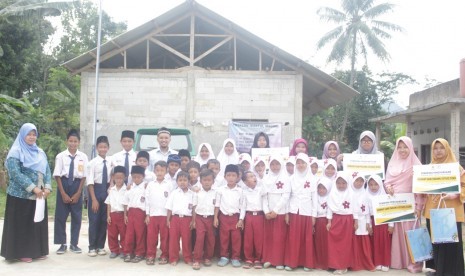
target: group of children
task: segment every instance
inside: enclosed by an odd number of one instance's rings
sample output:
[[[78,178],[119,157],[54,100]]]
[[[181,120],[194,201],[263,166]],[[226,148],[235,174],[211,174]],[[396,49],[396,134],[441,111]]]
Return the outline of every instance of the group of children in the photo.
[[[317,176],[318,166],[317,159],[306,154],[306,147],[293,147],[292,171],[281,156],[253,159],[247,154],[238,154],[233,140],[227,138],[216,160],[210,145],[206,143],[200,145],[197,157],[191,161],[188,150],[168,155],[166,160],[159,160],[152,164],[150,153],[143,151],[136,153],[132,150],[135,134],[131,131],[123,131],[121,138],[122,151],[108,157],[109,143],[105,136],[98,137],[96,144],[98,156],[88,162],[86,155],[78,150],[79,133],[71,130],[67,137],[68,149],[57,155],[54,176],[58,184],[57,206],[55,217],[55,244],[59,244],[58,255],[67,252],[65,222],[71,212],[71,241],[69,250],[80,254],[82,250],[77,246],[81,221],[81,194],[86,182],[88,194],[89,230],[89,256],[106,255],[105,244],[107,232],[110,258],[123,258],[125,262],[135,263],[145,260],[147,265],[158,263],[175,265],[179,262],[181,249],[183,261],[196,269],[211,265],[216,251],[219,258],[217,265],[221,267],[231,263],[233,267],[254,268],[267,268],[271,266],[290,271],[301,266],[306,271],[313,269],[331,269],[336,274],[342,274],[350,270],[388,271],[390,264],[390,235],[393,227],[386,225],[374,226],[371,197],[384,193],[383,182],[379,176],[371,175],[366,182],[364,177],[339,171],[335,158],[324,159],[323,175]],[[157,259],[158,246],[161,253]]]

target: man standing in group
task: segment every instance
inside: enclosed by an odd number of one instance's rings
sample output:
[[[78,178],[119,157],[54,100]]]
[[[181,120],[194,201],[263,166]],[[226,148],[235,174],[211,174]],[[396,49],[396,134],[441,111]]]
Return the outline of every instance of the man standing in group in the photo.
[[[153,167],[156,162],[162,160],[166,162],[170,154],[178,154],[178,152],[170,148],[169,145],[171,141],[171,134],[169,129],[165,127],[162,127],[158,130],[157,135],[157,139],[159,146],[158,148],[154,149],[149,152],[150,156],[150,170],[153,171]]]

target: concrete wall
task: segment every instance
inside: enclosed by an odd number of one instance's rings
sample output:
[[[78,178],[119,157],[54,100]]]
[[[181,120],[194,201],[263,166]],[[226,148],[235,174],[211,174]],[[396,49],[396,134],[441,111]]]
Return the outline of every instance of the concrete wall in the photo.
[[[136,130],[143,127],[174,127],[190,129],[196,146],[203,142],[210,142],[216,154],[218,152],[224,139],[228,137],[228,122],[233,119],[264,119],[272,122],[289,123],[288,127],[283,125],[282,146],[290,145],[294,139],[301,136],[302,120],[302,76],[293,72],[220,71],[211,71],[195,68],[182,68],[178,70],[103,70],[100,74],[97,135],[107,135],[110,140],[110,154],[120,150],[119,140],[121,131],[125,129]],[[92,143],[93,117],[95,86],[95,72],[82,72],[81,77],[81,130],[82,138],[81,149],[90,154]]]
[[[432,103],[438,103],[443,101],[449,98],[461,98],[459,84],[459,78],[430,88],[410,95],[409,100],[409,108],[413,108],[428,105]]]

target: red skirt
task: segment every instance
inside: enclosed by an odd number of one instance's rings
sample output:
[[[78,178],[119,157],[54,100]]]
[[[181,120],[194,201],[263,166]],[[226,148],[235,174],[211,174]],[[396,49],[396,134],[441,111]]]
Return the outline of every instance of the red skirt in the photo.
[[[373,263],[372,248],[370,237],[369,235],[353,235],[353,246],[352,261],[351,270],[355,271],[362,270],[366,270],[371,271],[375,269],[375,267]]]
[[[263,256],[263,262],[270,262],[274,266],[280,266],[284,265],[284,254],[287,232],[287,226],[285,222],[285,215],[279,215],[275,218],[269,220],[265,219],[264,233]]]
[[[313,230],[312,217],[295,214],[289,214],[289,228],[287,236],[287,240],[284,261],[285,265],[294,268],[301,266],[308,268],[315,268],[314,251]]]
[[[371,219],[373,227],[373,234],[371,238],[373,253],[373,262],[375,266],[380,266],[378,265],[390,267],[391,263],[391,241],[392,235],[388,231],[388,225],[386,224],[375,226],[374,221],[374,217],[372,215]]]
[[[331,229],[328,234],[328,266],[334,269],[341,270],[349,268],[351,265],[352,243],[352,237],[354,234],[354,222],[352,214],[348,215],[343,215],[333,214],[332,223]]]
[[[318,217],[316,219],[314,239],[315,253],[315,267],[319,269],[326,270],[328,269],[328,232],[326,228],[328,221],[326,217]]]

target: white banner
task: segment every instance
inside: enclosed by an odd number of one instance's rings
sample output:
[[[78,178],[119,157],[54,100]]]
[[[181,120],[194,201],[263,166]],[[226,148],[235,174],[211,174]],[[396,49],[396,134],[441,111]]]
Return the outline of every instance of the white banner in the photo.
[[[432,194],[453,193],[453,194],[460,193],[461,189],[460,178],[460,171],[458,163],[444,163],[440,164],[418,165],[413,166],[413,186],[412,188],[414,193]]]
[[[376,196],[372,198],[372,203],[374,215],[375,225],[387,224],[388,223],[403,221],[411,221],[415,220],[414,210],[415,206],[415,201],[413,193],[399,193],[392,196],[387,194],[383,195]]]
[[[373,174],[377,174],[384,180],[385,176],[384,154],[380,153],[381,154],[348,154],[344,153],[343,158],[343,170],[349,172],[351,175],[353,172],[357,172],[361,174],[366,178]]]
[[[250,152],[253,142],[255,135],[259,132],[263,132],[268,135],[271,148],[276,147],[281,147],[281,141],[282,125],[279,123],[251,122],[235,122],[231,121],[229,124],[229,138],[235,139],[237,150],[241,153],[246,152]]]

